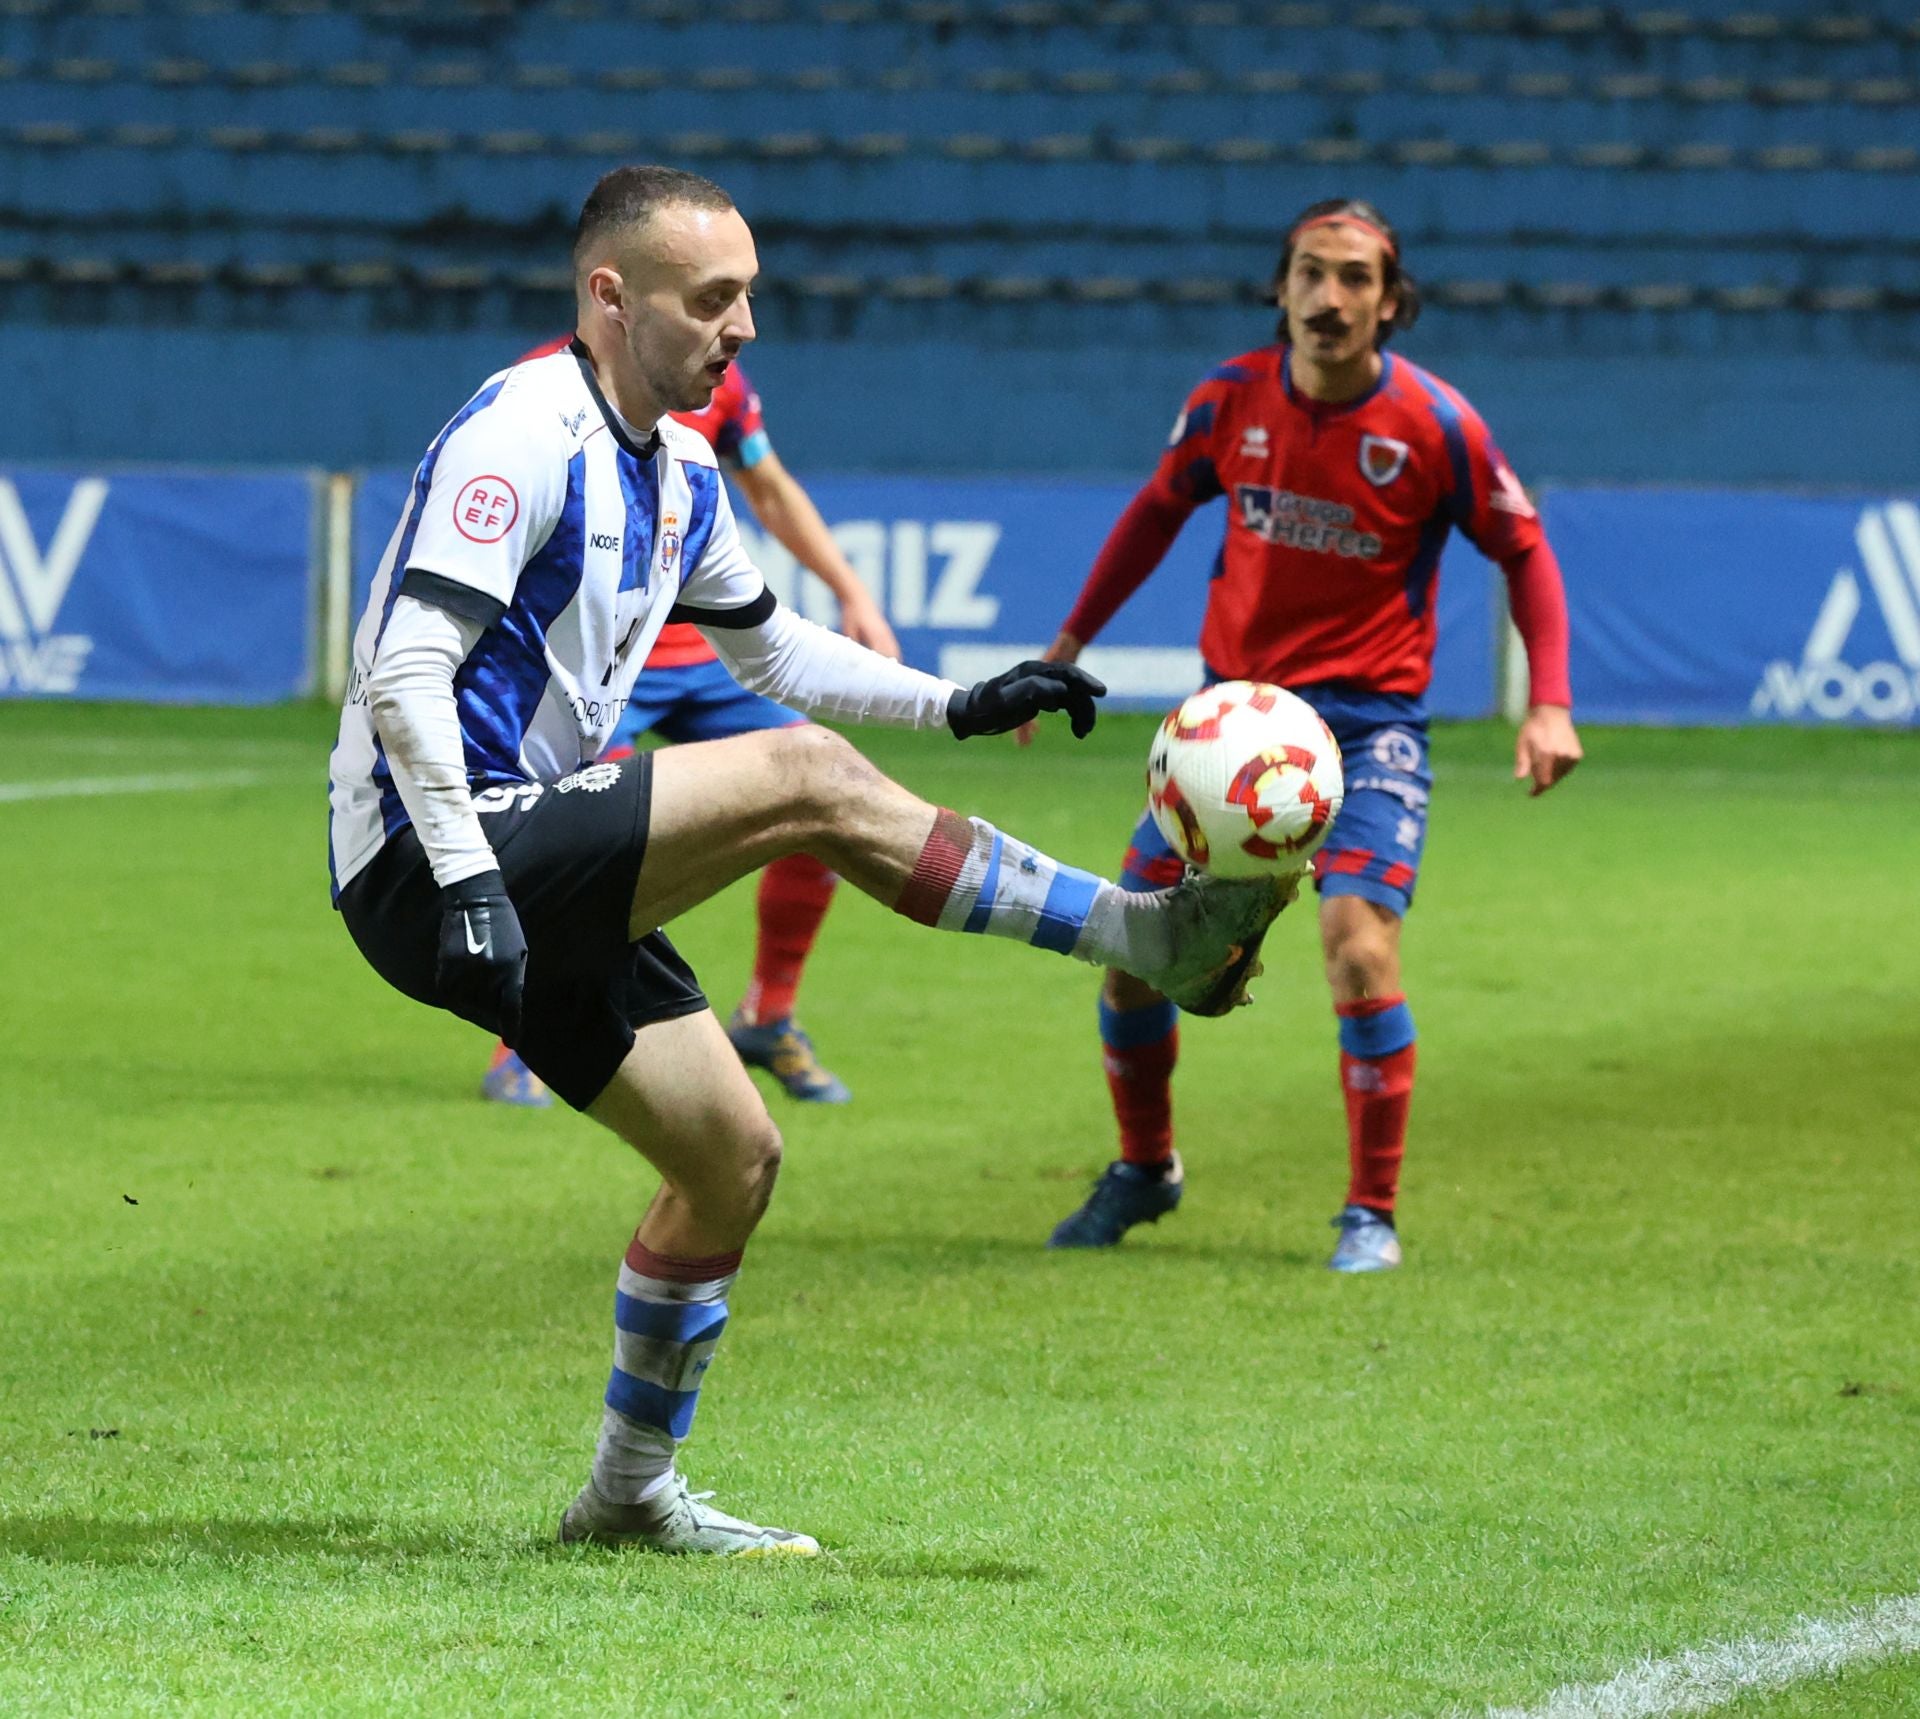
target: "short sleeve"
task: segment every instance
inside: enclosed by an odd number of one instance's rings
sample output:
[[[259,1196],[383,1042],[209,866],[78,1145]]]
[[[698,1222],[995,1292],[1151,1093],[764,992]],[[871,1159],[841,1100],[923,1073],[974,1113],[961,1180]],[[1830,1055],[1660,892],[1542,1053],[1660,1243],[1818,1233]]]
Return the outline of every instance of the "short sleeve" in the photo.
[[[418,571],[475,590],[503,608],[511,604],[520,572],[551,535],[565,501],[568,451],[537,419],[531,427],[526,416],[497,398],[459,418],[421,467],[429,483],[414,538],[407,552],[405,571]]]

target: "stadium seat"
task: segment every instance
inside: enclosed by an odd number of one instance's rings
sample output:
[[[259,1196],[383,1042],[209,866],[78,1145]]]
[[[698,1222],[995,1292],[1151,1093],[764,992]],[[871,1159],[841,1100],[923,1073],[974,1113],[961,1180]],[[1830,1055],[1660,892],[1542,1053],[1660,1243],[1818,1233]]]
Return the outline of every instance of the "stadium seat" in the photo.
[[[566,226],[581,189],[607,164],[652,156],[714,173],[758,226],[771,314],[903,341],[1001,331],[1095,353],[1216,325],[1259,303],[1273,263],[1274,216],[1348,181],[1365,186],[1403,227],[1438,310],[1432,326],[1540,327],[1597,346],[1633,319],[1661,326],[1663,340],[1711,342],[1717,320],[1816,345],[1822,321],[1891,329],[1920,291],[1920,245],[1866,242],[1907,231],[1920,161],[1920,29],[1902,13],[1698,0],[1670,9],[1452,0],[1358,5],[1258,0],[1168,8],[1130,0],[233,0],[115,0],[111,10],[9,0],[0,23],[0,245],[10,311],[61,288],[90,314],[221,321],[264,292],[290,324],[440,327],[438,316],[519,327],[533,295],[564,300]]]

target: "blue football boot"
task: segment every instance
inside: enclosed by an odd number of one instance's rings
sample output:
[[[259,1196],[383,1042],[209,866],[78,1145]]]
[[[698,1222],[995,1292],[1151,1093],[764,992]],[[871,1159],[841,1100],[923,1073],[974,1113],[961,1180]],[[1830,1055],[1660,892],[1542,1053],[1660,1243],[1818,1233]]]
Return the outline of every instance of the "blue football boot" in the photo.
[[[1328,1263],[1331,1270],[1347,1273],[1367,1273],[1394,1269],[1402,1263],[1402,1254],[1395,1227],[1390,1219],[1368,1207],[1350,1204],[1330,1223],[1340,1231],[1340,1238]]]
[[[554,1100],[544,1082],[516,1054],[503,1043],[496,1045],[492,1060],[483,1079],[481,1094],[488,1101],[530,1108],[550,1107]]]
[[[1176,1151],[1164,1175],[1120,1160],[1110,1164],[1096,1181],[1085,1203],[1057,1225],[1048,1242],[1049,1248],[1092,1248],[1117,1246],[1128,1229],[1140,1223],[1155,1222],[1178,1207],[1183,1190],[1184,1168]]]
[[[847,1086],[821,1064],[809,1037],[791,1016],[757,1025],[748,1024],[737,1011],[727,1026],[729,1040],[745,1065],[769,1072],[789,1097],[803,1102],[835,1104],[850,1103],[851,1093]]]

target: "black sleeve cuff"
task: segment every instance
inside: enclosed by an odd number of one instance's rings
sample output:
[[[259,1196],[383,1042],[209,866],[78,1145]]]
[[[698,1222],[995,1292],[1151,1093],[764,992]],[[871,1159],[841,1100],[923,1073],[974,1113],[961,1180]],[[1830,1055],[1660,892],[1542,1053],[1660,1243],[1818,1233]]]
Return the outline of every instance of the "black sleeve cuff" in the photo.
[[[685,604],[675,604],[668,615],[668,624],[689,623],[699,626],[731,630],[743,630],[758,627],[771,617],[778,605],[773,593],[764,586],[758,596],[750,602],[740,607],[725,609],[704,608]]]
[[[457,618],[477,624],[484,628],[492,626],[506,611],[506,605],[479,590],[438,574],[411,567],[402,576],[398,593],[443,610]]]

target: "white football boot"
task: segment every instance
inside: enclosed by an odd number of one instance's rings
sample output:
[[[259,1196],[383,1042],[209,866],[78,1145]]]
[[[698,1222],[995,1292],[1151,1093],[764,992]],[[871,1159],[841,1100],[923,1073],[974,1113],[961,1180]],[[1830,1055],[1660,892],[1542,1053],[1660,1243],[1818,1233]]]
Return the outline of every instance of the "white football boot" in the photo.
[[[749,1557],[776,1555],[816,1556],[821,1548],[808,1534],[754,1524],[728,1515],[706,1503],[712,1492],[692,1493],[684,1477],[675,1471],[664,1488],[639,1504],[619,1504],[603,1498],[589,1481],[563,1515],[557,1536],[562,1543],[586,1542],[604,1545],[638,1545],[660,1552]]]

